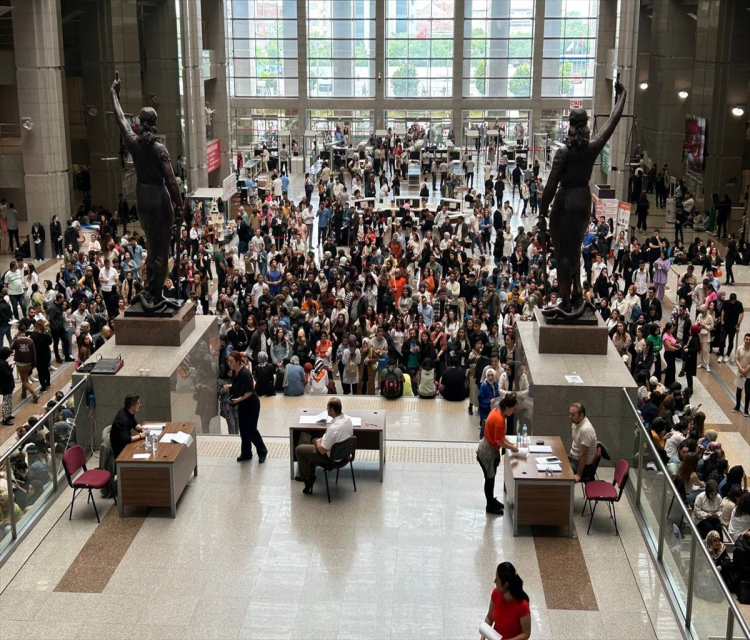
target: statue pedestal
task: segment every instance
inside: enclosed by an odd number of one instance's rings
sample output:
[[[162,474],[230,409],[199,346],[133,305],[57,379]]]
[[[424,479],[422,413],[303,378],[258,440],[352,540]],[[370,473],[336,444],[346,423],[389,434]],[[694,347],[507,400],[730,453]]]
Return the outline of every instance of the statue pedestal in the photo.
[[[218,329],[215,316],[198,316],[191,319],[192,330],[180,346],[145,346],[116,344],[114,338],[105,343],[92,358],[100,355],[105,358],[122,357],[123,366],[115,375],[85,374],[73,374],[74,384],[83,377],[89,376],[89,384],[94,393],[95,405],[87,416],[94,431],[95,446],[100,446],[102,429],[110,424],[123,404],[126,394],[140,395],[142,406],[138,416],[138,421],[195,421],[199,433],[221,433],[216,392],[217,376],[215,365],[219,358],[213,350],[218,342]],[[160,322],[156,319],[149,322]]]
[[[579,325],[549,324],[539,308],[534,310],[536,321],[534,328],[535,336],[538,347],[538,354],[570,354],[593,355],[607,355],[609,340],[607,326],[597,313],[597,325]]]
[[[186,302],[173,317],[148,317],[124,315],[115,319],[115,342],[118,346],[123,345],[164,346],[179,347],[195,328],[196,303],[192,302]]]

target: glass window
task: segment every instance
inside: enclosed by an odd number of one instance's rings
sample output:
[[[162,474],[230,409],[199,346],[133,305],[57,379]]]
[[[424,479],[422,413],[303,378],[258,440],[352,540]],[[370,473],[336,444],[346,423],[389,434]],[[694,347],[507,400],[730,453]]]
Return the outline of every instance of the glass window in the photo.
[[[375,0],[307,0],[308,64],[308,92],[310,97],[375,97]]]
[[[531,89],[534,13],[534,0],[474,0],[466,5],[467,12],[464,25],[463,97],[530,97]]]
[[[593,93],[598,8],[599,0],[557,0],[548,4],[545,11],[542,79],[542,97],[591,97]]]
[[[227,18],[230,53],[229,62],[230,89],[233,96],[248,97],[269,96],[296,97],[298,92],[297,0],[227,0]]]
[[[234,116],[234,131],[233,148],[249,148],[264,143],[273,148],[277,147],[279,142],[278,136],[281,131],[292,131],[297,128],[298,110],[271,109],[235,108],[233,112]],[[282,141],[288,144],[288,139]]]
[[[391,97],[452,97],[453,56],[454,0],[386,0],[386,96]]]

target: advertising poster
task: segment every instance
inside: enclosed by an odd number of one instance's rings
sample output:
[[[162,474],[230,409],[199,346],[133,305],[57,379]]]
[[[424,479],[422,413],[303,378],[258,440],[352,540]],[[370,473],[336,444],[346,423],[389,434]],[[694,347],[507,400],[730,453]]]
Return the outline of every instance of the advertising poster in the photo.
[[[216,139],[208,142],[206,147],[207,151],[207,158],[206,163],[208,174],[221,167],[221,149],[220,140]]]

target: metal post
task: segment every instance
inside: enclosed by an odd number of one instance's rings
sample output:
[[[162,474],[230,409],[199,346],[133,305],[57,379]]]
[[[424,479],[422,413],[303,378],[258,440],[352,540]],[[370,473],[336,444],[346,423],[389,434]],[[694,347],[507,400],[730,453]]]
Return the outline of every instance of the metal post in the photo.
[[[644,465],[643,464],[643,459],[645,455],[644,448],[644,432],[640,425],[641,424],[636,424],[639,433],[638,456],[638,474],[636,494],[636,506],[640,506],[641,493],[642,489],[642,482]]]
[[[51,416],[48,423],[48,431],[50,435],[51,462],[52,472],[53,492],[56,492],[58,488],[58,479],[57,464],[55,446],[55,438],[54,423]]]
[[[727,629],[726,636],[726,640],[733,640],[733,636],[734,616],[731,606],[728,610]]]
[[[668,483],[666,475],[664,475],[663,480],[662,501],[658,535],[658,547],[657,556],[660,563],[663,559],[664,541],[664,532],[667,519],[667,491]]]
[[[696,556],[696,537],[691,535],[690,560],[688,582],[688,587],[685,620],[685,625],[688,630],[691,623],[692,610],[694,591]]]
[[[12,472],[11,459],[9,456],[6,460],[6,480],[8,487],[7,493],[8,497],[10,514],[11,538],[14,541],[17,537],[17,532],[15,510],[15,498],[12,483]]]

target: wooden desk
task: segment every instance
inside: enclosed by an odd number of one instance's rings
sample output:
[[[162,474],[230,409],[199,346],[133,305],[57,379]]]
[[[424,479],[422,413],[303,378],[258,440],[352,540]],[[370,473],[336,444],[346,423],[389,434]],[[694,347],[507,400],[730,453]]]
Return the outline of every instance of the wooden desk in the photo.
[[[119,515],[124,518],[124,506],[170,507],[172,517],[176,517],[176,505],[192,474],[198,475],[197,458],[197,441],[196,424],[192,422],[168,422],[160,437],[167,433],[177,433],[179,430],[192,436],[193,442],[189,447],[176,443],[158,444],[156,458],[153,454],[147,459],[135,459],[133,455],[146,453],[144,441],[134,442],[126,446],[116,460],[117,468],[118,501]]]
[[[569,535],[573,533],[573,512],[575,477],[567,457],[567,453],[559,437],[530,436],[530,441],[533,445],[540,440],[553,449],[552,454],[531,454],[525,459],[510,457],[507,451],[504,456],[504,490],[506,494],[506,507],[512,518],[514,536],[518,535],[519,525],[551,526],[567,526]],[[536,458],[555,455],[561,462],[562,472],[554,473],[550,476],[537,470]]]
[[[386,434],[386,412],[382,410],[375,411],[363,410],[343,410],[346,416],[361,418],[362,427],[354,427],[354,435],[358,438],[357,450],[379,450],[379,480],[383,483],[384,467],[386,460],[385,452]],[[290,447],[290,477],[294,480],[294,464],[296,460],[295,450],[302,432],[307,432],[315,439],[323,435],[327,427],[326,425],[312,424],[299,424],[300,416],[320,414],[321,410],[305,409],[300,409],[293,423],[289,425]],[[364,425],[369,422],[369,426]]]

